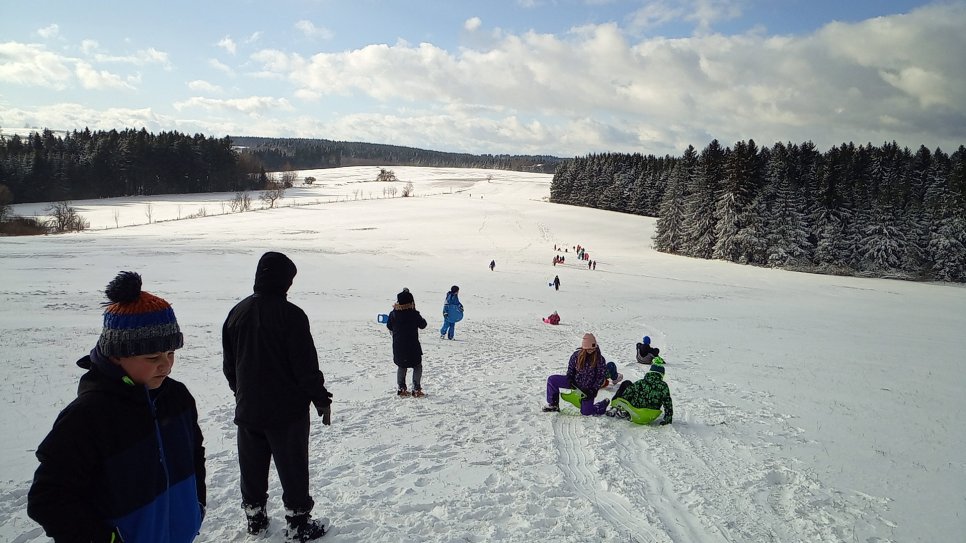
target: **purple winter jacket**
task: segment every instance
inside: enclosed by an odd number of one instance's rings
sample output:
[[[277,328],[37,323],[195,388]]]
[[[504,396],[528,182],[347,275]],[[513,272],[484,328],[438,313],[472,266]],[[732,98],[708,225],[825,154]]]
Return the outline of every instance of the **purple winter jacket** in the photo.
[[[598,358],[598,364],[593,367],[586,366],[581,370],[577,370],[577,362],[581,349],[577,349],[572,355],[569,361],[567,373],[567,378],[587,396],[594,398],[607,377],[606,359],[598,350],[597,354]]]

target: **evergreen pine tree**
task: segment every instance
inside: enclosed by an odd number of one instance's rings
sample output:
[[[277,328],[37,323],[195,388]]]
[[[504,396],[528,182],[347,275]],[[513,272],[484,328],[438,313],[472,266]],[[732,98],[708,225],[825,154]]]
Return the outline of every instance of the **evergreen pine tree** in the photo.
[[[684,155],[672,169],[669,183],[662,199],[655,234],[655,248],[660,251],[672,253],[678,253],[682,252],[684,241],[684,232],[687,225],[686,204],[688,196],[688,191],[697,161],[697,155],[693,146],[689,146],[685,151]]]
[[[724,152],[717,140],[713,140],[702,152],[698,159],[692,184],[693,188],[686,201],[686,214],[687,220],[684,231],[683,252],[687,255],[702,258],[712,258],[715,242],[715,210],[718,188],[722,175]]]

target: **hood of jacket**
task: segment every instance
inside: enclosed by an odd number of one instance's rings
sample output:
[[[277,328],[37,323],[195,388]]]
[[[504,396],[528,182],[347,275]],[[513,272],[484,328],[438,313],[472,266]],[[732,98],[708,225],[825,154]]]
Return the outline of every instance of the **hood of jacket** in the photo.
[[[259,260],[253,289],[255,293],[282,295],[287,293],[297,272],[296,266],[286,255],[276,252],[266,252]]]
[[[133,382],[119,365],[113,363],[95,347],[88,356],[82,358],[76,362],[79,367],[88,371],[80,379],[78,385],[78,397],[95,391],[105,392],[116,396],[120,396],[136,402],[144,401],[146,387]]]

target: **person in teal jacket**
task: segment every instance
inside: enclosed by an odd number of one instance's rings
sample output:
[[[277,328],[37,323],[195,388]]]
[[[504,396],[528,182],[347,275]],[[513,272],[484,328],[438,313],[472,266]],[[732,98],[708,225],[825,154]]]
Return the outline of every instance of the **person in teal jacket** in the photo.
[[[668,385],[664,381],[665,368],[662,360],[658,356],[654,361],[661,361],[652,365],[644,378],[634,382],[624,381],[611,400],[624,397],[634,408],[663,409],[663,418],[660,423],[662,425],[671,424],[673,419],[673,405]],[[618,408],[611,408],[605,414],[629,419],[629,414]]]
[[[455,328],[455,324],[462,319],[464,309],[458,297],[459,287],[454,284],[446,295],[443,311],[444,322],[440,330],[440,335],[441,339],[445,337],[450,340],[454,340]]]

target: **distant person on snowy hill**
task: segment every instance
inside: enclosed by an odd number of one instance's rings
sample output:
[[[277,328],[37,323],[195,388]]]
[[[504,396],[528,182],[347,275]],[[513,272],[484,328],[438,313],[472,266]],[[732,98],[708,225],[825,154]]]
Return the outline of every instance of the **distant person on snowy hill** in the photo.
[[[658,356],[660,352],[660,349],[652,346],[650,336],[644,335],[641,343],[636,343],[636,359],[638,363],[647,365],[651,364],[654,357]]]
[[[444,322],[440,330],[440,339],[445,337],[450,340],[454,340],[455,328],[455,324],[463,318],[464,309],[458,297],[459,286],[453,285],[447,294],[444,302],[443,311]]]
[[[421,385],[422,366],[421,362],[422,352],[418,334],[418,330],[427,328],[427,322],[415,308],[414,298],[408,289],[404,288],[397,296],[397,301],[389,315],[387,327],[392,334],[393,361],[397,367],[397,395],[401,397],[409,396],[411,392],[407,390],[406,379],[409,367],[413,369],[412,384],[412,396],[421,398],[424,394]]]
[[[544,412],[559,411],[559,389],[578,389],[584,394],[580,409],[582,415],[600,415],[605,412],[609,403],[609,398],[595,404],[594,400],[599,390],[606,379],[606,361],[599,351],[595,336],[589,332],[582,337],[581,347],[572,354],[569,361],[566,375],[550,375],[547,380],[547,405],[543,408]]]
[[[495,260],[491,260],[490,264],[489,265],[490,270],[493,271],[496,265]]]
[[[554,285],[555,290],[559,291],[560,285],[561,283],[559,278],[560,277],[555,275],[555,277],[553,281],[552,282],[553,287]]]
[[[629,380],[622,383],[612,399],[625,398],[633,407],[659,410],[663,409],[663,420],[659,423],[662,425],[671,424],[673,417],[673,405],[668,385],[664,381],[665,368],[663,363],[654,363],[643,379],[633,382]],[[617,408],[611,408],[605,413],[609,416],[616,416],[622,418],[629,419],[630,415],[624,410]],[[656,357],[654,362],[661,361],[660,357]]]
[[[555,311],[550,315],[542,320],[547,324],[558,325],[560,322],[560,315]]]
[[[142,279],[136,272],[121,272],[105,289],[110,303],[104,308],[102,333],[91,353],[76,363],[87,372],[80,378],[77,397],[59,415],[35,454],[40,462],[27,496],[27,512],[55,542],[122,542],[161,541],[169,543],[188,543],[194,540],[202,524],[206,505],[205,452],[194,398],[183,384],[169,377],[174,365],[174,351],[183,346],[183,337],[170,303],[141,289]]]

